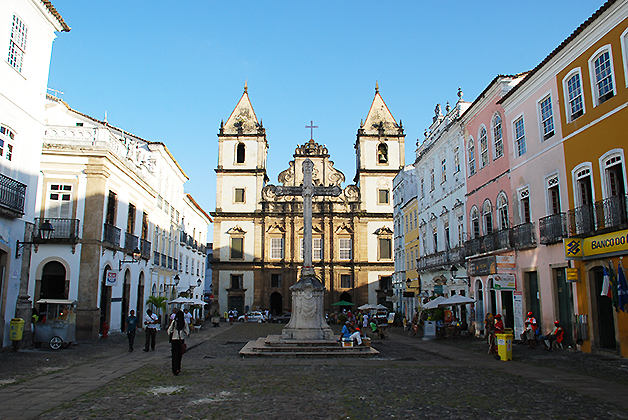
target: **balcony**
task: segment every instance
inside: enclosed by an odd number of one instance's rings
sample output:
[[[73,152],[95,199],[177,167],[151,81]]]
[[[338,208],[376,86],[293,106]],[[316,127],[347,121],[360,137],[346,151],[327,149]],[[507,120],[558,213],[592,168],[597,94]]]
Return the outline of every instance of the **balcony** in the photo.
[[[164,254],[160,254],[161,258],[160,264],[162,267],[166,267],[167,265],[167,256]]]
[[[567,214],[563,212],[562,213],[558,213],[539,219],[540,243],[546,245],[557,243],[568,236]]]
[[[587,205],[571,209],[567,213],[568,217],[569,237],[578,236],[587,236],[592,234],[595,230],[594,208],[590,205]]]
[[[185,232],[181,231],[180,234],[180,244],[182,245],[186,245],[187,243],[187,234]]]
[[[151,242],[148,241],[144,239],[140,239],[140,244],[141,258],[148,260],[150,258],[151,250]]]
[[[535,232],[535,228],[534,223],[525,223],[515,226],[511,228],[511,234],[512,236],[511,243],[514,249],[524,249],[533,248],[537,245]]]
[[[155,266],[159,266],[160,262],[160,253],[155,251],[153,253],[153,265]]]
[[[18,218],[24,216],[24,210],[26,185],[2,174],[0,174],[0,214],[7,217],[14,218]]]
[[[510,229],[504,229],[481,237],[471,239],[465,243],[465,255],[470,256],[487,253],[503,249],[511,248]]]
[[[124,248],[126,253],[131,254],[132,254],[135,249],[139,248],[138,243],[139,245],[139,238],[136,236],[128,232],[125,232],[125,244]]]
[[[175,259],[173,261],[173,270],[178,271],[178,261],[179,260]]]
[[[103,242],[112,245],[116,247],[120,247],[120,242],[121,230],[115,226],[105,223],[104,225]]]
[[[422,256],[417,260],[417,271],[421,272],[428,271],[432,269],[441,269],[448,270],[452,264],[464,264],[464,252],[465,248],[461,247],[457,247],[450,250],[438,252],[433,254]]]
[[[44,221],[49,221],[54,229],[47,243],[58,243],[77,244],[79,241],[79,228],[80,222],[78,219],[56,218],[34,218],[35,228],[33,242],[44,243],[38,230]]]
[[[173,267],[173,258],[169,256],[167,258],[167,267],[168,269],[172,269]]]
[[[628,195],[621,195],[619,196],[613,196],[596,202],[592,205],[587,205],[571,209],[567,212],[569,233],[569,237],[581,237],[604,233],[620,229],[624,229],[628,227]]]

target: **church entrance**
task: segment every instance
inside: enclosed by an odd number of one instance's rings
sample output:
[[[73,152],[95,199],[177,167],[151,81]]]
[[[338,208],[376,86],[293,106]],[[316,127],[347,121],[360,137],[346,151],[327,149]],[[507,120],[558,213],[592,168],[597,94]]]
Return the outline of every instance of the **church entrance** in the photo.
[[[245,314],[244,313],[244,297],[242,296],[229,296],[228,299],[228,310],[235,309],[237,310],[239,315]]]
[[[280,315],[283,311],[283,305],[282,301],[283,301],[282,295],[278,292],[275,292],[270,295],[270,311],[273,316]]]
[[[353,303],[352,298],[352,296],[347,292],[343,292],[339,297],[339,301],[344,301],[348,302]]]

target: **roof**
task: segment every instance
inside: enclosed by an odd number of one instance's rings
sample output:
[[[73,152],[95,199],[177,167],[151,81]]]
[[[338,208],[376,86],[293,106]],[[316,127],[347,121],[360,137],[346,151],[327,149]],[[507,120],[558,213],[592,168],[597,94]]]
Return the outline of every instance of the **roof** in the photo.
[[[490,89],[493,85],[500,81],[501,79],[506,78],[514,79],[526,74],[526,71],[518,74],[512,75],[506,75],[498,74],[487,86],[482,92],[465,111],[460,117],[464,117],[468,113],[470,113],[472,108],[479,102]],[[500,103],[500,101],[497,102]]]
[[[207,217],[210,222],[213,223],[213,220],[200,206],[193,198],[188,192],[186,195],[187,197],[196,208],[206,217]]]
[[[59,23],[62,27],[64,32],[69,32],[71,29],[64,20],[60,14],[52,4],[51,1],[47,0],[41,0],[41,1],[55,18],[57,19]]]
[[[526,75],[526,77],[498,101],[499,104],[503,103],[508,98],[530,79],[544,66],[553,58],[561,52],[572,41],[589,26],[617,1],[615,0],[608,0],[605,4],[600,7],[597,11],[584,22],[567,38],[557,47],[540,63]]]

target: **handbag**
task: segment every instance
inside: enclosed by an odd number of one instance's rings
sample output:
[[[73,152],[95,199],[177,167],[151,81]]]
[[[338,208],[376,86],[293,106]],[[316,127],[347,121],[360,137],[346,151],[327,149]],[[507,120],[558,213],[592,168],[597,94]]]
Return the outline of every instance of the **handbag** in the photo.
[[[187,344],[183,341],[180,346],[181,350],[181,355],[185,354],[187,351]]]

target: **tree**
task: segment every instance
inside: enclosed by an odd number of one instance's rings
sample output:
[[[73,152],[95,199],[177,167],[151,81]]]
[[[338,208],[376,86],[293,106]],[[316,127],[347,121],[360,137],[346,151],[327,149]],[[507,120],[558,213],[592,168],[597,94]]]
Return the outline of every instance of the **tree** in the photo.
[[[166,297],[162,296],[152,296],[152,295],[147,299],[146,304],[154,306],[156,309],[156,313],[160,309],[165,312],[167,308],[167,301]]]

